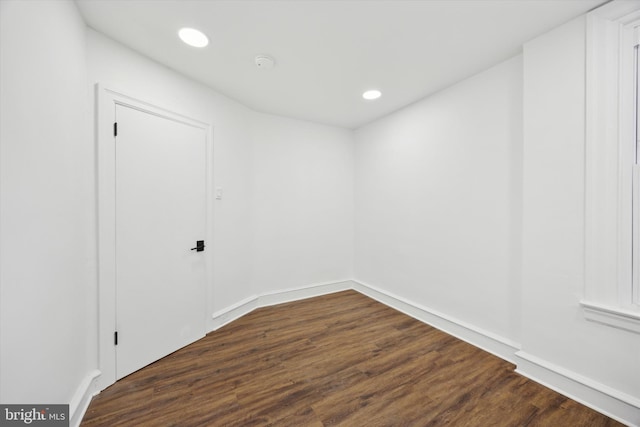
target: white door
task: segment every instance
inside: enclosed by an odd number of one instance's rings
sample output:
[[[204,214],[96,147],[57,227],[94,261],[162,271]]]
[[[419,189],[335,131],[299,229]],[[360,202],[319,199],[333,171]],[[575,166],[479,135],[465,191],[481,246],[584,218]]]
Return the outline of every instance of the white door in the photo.
[[[116,321],[117,339],[116,352],[116,377],[119,379],[176,350],[204,336],[205,332],[205,267],[204,252],[193,250],[198,240],[204,240],[205,232],[206,188],[206,134],[204,129],[144,111],[121,105],[116,105],[117,134],[115,143],[116,159]]]

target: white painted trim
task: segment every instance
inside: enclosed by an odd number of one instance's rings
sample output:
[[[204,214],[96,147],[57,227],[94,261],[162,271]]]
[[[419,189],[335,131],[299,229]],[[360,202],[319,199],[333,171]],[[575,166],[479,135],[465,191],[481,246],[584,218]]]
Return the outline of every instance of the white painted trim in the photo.
[[[258,304],[259,296],[254,295],[221,310],[217,311],[212,314],[213,322],[213,328],[208,332],[214,331],[227,324],[251,312],[259,307]]]
[[[93,396],[98,393],[97,384],[97,380],[102,373],[98,370],[93,370],[87,374],[78,387],[69,404],[69,425],[73,427],[79,426],[86,411],[87,410]]]
[[[347,290],[353,289],[354,282],[350,280],[342,280],[342,281],[314,284],[299,288],[279,290],[268,292],[261,295],[259,299],[259,303],[260,307],[266,306],[270,306],[288,302],[296,301],[314,297]]]
[[[215,330],[249,313],[257,308],[275,305],[288,302],[296,301],[337,292],[353,289],[354,282],[350,280],[345,280],[341,281],[321,283],[300,287],[273,291],[249,297],[233,305],[212,314],[214,329]]]
[[[615,0],[617,1],[612,1],[591,11],[588,15],[597,16],[599,19],[619,22],[624,25],[631,23],[640,17],[640,0]]]
[[[583,308],[583,312],[586,319],[625,330],[640,334],[640,312],[636,312],[629,310],[625,310],[618,307],[612,307],[592,302],[582,301],[580,303]]]
[[[122,105],[204,129],[206,136],[207,179],[206,188],[206,241],[213,242],[212,230],[213,204],[211,195],[213,186],[211,181],[213,165],[213,127],[207,123],[124,94],[96,83],[95,87],[96,111],[96,127],[95,131],[97,163],[98,225],[98,366],[102,374],[98,379],[101,390],[116,382],[116,357],[113,339],[116,323],[115,268],[115,150],[113,131],[116,105]],[[208,251],[208,255],[205,259],[206,264],[207,284],[212,276],[212,251]],[[208,309],[202,313],[202,320],[206,331]]]
[[[566,369],[523,351],[518,351],[515,356],[519,359],[516,372],[538,383],[620,422],[630,426],[637,426],[640,419],[640,400],[632,396]]]
[[[630,426],[636,426],[640,419],[640,400],[632,396],[560,367],[520,350],[520,345],[517,343],[424,306],[412,302],[375,287],[354,280],[354,289],[382,303],[495,355],[517,365],[516,372],[595,410]]]
[[[357,281],[353,281],[355,285],[354,289],[384,304],[427,324],[432,326],[505,360],[515,364],[515,354],[520,348],[520,344],[514,341],[472,325],[428,307],[414,303],[405,298],[397,296],[376,287]]]
[[[585,210],[585,278],[584,299],[625,308],[632,304],[632,165],[634,138],[634,106],[633,91],[629,89],[634,87],[633,62],[633,28],[640,23],[640,0],[613,1],[587,14],[586,87]]]
[[[516,372],[610,417],[630,426],[636,426],[640,419],[640,400],[632,396],[560,367],[520,350],[520,344],[452,317],[375,287],[354,280],[354,289],[382,303],[495,355],[517,365]]]

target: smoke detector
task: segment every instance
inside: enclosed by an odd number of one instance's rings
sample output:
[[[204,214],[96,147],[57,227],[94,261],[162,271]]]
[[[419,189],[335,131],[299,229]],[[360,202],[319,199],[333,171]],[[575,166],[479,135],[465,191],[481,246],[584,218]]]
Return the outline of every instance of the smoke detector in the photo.
[[[275,63],[274,59],[271,57],[267,55],[257,55],[255,58],[255,63],[258,69],[271,69],[274,67]]]

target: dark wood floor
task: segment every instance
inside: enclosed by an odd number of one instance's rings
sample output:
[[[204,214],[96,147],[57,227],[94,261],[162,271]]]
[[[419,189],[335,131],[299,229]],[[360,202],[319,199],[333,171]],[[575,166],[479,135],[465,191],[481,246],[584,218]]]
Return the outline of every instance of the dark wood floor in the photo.
[[[82,422],[82,426],[413,426],[615,426],[620,424],[513,372],[513,365],[353,291],[347,291],[316,298],[259,309],[198,341],[119,381],[94,398]]]

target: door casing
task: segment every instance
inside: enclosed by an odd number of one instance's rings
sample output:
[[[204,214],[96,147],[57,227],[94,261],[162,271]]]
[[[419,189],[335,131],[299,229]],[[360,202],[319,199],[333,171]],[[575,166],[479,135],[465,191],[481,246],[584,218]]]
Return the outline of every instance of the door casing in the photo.
[[[98,266],[98,283],[97,302],[98,308],[98,365],[100,373],[96,385],[99,391],[116,382],[116,355],[114,341],[114,335],[116,323],[116,259],[115,230],[116,221],[115,208],[115,169],[116,165],[114,128],[116,105],[121,105],[182,122],[204,129],[206,137],[206,232],[207,250],[204,255],[205,260],[207,304],[203,319],[207,319],[207,313],[211,311],[209,303],[211,295],[210,287],[213,261],[213,238],[212,234],[213,208],[213,200],[211,196],[213,187],[213,129],[211,125],[204,122],[125,94],[97,83],[95,87],[96,105],[97,208]]]

